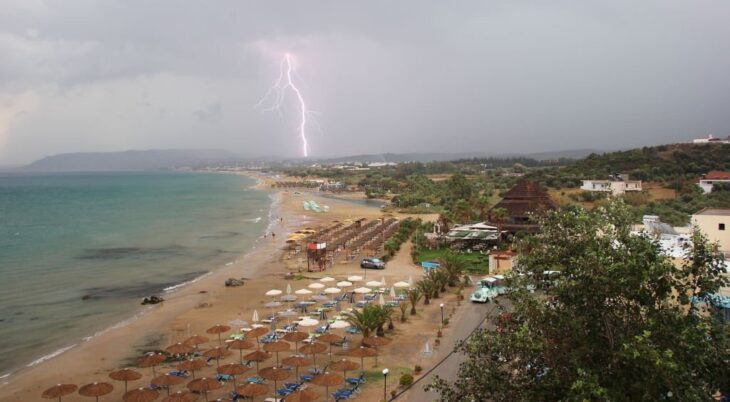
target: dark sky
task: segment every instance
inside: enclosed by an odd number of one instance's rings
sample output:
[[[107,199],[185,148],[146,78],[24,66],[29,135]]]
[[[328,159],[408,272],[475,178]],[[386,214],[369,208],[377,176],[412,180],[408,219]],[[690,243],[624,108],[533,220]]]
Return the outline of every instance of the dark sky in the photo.
[[[310,153],[316,156],[392,152],[529,152],[581,148],[612,149],[685,140],[709,134],[730,135],[730,2],[726,0],[498,1],[483,0],[445,1],[314,1],[202,1],[99,0],[75,1],[4,0],[0,9],[0,164],[24,163],[46,155],[63,152],[163,148],[221,148],[248,155],[299,156],[302,147],[297,130],[300,109],[288,90],[279,114],[254,107],[277,77],[283,54],[291,52],[297,70],[294,79],[318,123],[307,125]]]

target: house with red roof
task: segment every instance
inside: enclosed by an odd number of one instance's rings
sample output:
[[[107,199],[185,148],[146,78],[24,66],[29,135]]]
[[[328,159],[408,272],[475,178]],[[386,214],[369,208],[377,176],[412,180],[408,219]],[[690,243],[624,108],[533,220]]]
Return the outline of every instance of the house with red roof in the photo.
[[[712,190],[715,184],[720,183],[730,183],[730,172],[720,171],[710,171],[700,179],[698,185],[702,188],[705,193],[709,193],[713,191]]]

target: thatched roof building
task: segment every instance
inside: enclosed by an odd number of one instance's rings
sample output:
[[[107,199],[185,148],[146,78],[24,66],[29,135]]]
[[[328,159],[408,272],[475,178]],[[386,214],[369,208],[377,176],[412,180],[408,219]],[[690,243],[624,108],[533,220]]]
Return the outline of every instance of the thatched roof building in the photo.
[[[538,226],[529,220],[531,216],[539,216],[558,207],[549,196],[547,192],[536,183],[527,179],[519,181],[512,189],[503,194],[503,199],[493,207],[490,210],[489,214],[490,222],[501,226],[502,229],[513,233],[520,232],[534,232],[538,230]],[[498,222],[493,215],[493,211],[500,208],[506,210],[508,218],[502,222]]]

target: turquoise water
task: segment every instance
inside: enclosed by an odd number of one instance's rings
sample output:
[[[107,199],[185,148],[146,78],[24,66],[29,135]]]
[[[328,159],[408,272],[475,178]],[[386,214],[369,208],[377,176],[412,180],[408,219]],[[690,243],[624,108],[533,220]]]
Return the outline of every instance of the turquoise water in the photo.
[[[193,279],[232,260],[249,249],[266,228],[271,201],[266,193],[251,188],[254,180],[236,175],[193,173],[99,173],[95,174],[0,174],[0,376],[21,365],[25,365],[131,316],[139,307],[140,298]]]

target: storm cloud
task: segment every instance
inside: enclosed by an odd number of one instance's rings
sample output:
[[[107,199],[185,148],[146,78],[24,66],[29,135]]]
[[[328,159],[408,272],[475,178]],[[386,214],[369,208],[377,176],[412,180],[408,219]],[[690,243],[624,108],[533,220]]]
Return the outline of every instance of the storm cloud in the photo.
[[[46,155],[65,152],[161,148],[220,148],[247,155],[299,156],[296,104],[286,103],[281,117],[254,107],[278,75],[279,60],[286,51],[295,56],[300,86],[321,127],[309,126],[310,154],[324,156],[363,153],[437,151],[525,152],[585,148],[610,149],[687,140],[697,136],[730,134],[730,46],[730,3],[725,0],[688,2],[679,0],[633,1],[422,1],[198,1],[6,0],[0,8],[0,164],[21,164]]]

